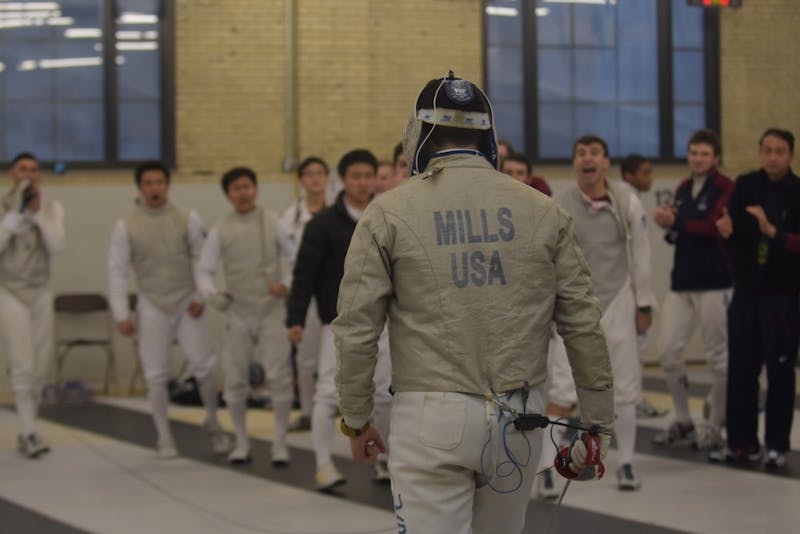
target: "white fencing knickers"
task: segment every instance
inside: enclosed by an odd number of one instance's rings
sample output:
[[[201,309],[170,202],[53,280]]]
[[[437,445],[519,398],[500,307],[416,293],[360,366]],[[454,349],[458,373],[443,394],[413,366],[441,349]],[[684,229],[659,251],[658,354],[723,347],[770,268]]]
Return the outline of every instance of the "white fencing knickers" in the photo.
[[[197,380],[202,380],[212,372],[215,362],[207,332],[208,328],[203,315],[196,318],[189,315],[188,308],[193,299],[192,295],[180,303],[175,312],[171,315],[156,307],[144,295],[138,293],[136,314],[139,351],[144,377],[149,388],[165,386],[171,377],[171,361],[173,340],[176,339],[188,362],[188,370]]]
[[[49,289],[43,288],[33,304],[28,306],[0,285],[0,334],[5,352],[10,360],[10,376],[11,388],[14,393],[21,434],[28,435],[35,432],[35,420],[43,381],[49,369],[53,356],[53,313],[52,296]]]
[[[321,327],[319,362],[311,428],[317,466],[318,470],[331,462],[331,451],[334,428],[334,421],[338,408],[339,398],[335,380],[337,368],[336,351],[333,332],[330,325],[326,324]],[[377,360],[374,375],[375,392],[373,402],[373,410],[370,419],[386,443],[390,428],[389,421],[392,397],[389,391],[391,383],[391,363],[389,351],[388,330],[385,326],[378,341]]]
[[[396,392],[393,400],[389,441],[391,452],[389,463],[398,530],[410,534],[517,534],[522,531],[538,460],[543,433],[541,429],[521,433],[509,424],[506,435],[509,449],[518,462],[524,464],[518,472],[509,464],[500,465],[509,459],[503,447],[503,428],[513,417],[501,412],[495,403],[480,396],[451,392]],[[528,413],[543,413],[545,407],[541,388],[530,388],[526,405]],[[503,401],[518,411],[522,411],[522,396],[517,391],[509,398],[502,394]],[[504,478],[497,476],[498,472],[511,474]],[[493,490],[487,482],[500,491]]]
[[[700,291],[670,291],[665,300],[662,313],[661,331],[658,341],[658,348],[661,364],[665,372],[669,388],[675,403],[676,420],[683,422],[690,422],[686,386],[687,371],[684,360],[684,350],[696,326],[699,322],[706,361],[710,368],[712,376],[711,405],[710,424],[718,430],[725,415],[726,387],[728,362],[727,308],[732,296],[732,289]]]

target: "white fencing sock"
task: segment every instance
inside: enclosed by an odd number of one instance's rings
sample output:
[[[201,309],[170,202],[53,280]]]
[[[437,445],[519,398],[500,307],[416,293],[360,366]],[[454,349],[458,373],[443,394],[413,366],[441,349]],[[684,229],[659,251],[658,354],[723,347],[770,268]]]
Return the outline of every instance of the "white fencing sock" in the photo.
[[[168,396],[165,384],[156,384],[152,385],[148,385],[147,395],[156,429],[158,444],[169,443],[173,441],[170,430],[168,417],[167,413],[168,409]]]
[[[38,407],[36,399],[31,391],[17,391],[14,398],[15,402],[17,416],[19,421],[21,434],[27,436],[36,432],[36,418]]]
[[[614,430],[617,443],[619,459],[619,465],[629,464],[633,462],[636,436],[636,408],[634,403],[615,406],[616,416],[614,424]]]
[[[249,441],[246,430],[246,418],[247,408],[245,400],[232,400],[226,399],[235,437],[236,446],[246,445]]]
[[[272,409],[275,420],[274,446],[285,447],[286,445],[286,441],[292,402],[291,400],[283,401],[272,401]]]
[[[688,400],[688,391],[689,389],[688,380],[685,374],[680,374],[673,371],[665,371],[666,382],[670,393],[673,399],[675,411],[675,420],[681,423],[687,424],[692,421],[689,411]]]
[[[316,381],[315,370],[304,370],[302,367],[298,369],[298,387],[299,391],[301,415],[310,417],[313,409],[313,400],[315,392]]]
[[[711,385],[711,397],[710,401],[711,409],[709,422],[715,429],[719,430],[724,422],[726,410],[727,377],[723,376],[713,375]]]
[[[197,381],[200,396],[206,412],[205,426],[206,430],[215,430],[221,428],[217,418],[218,398],[218,385],[214,373],[210,373],[202,378],[195,377]]]
[[[312,411],[311,432],[316,461],[317,471],[332,461],[332,444],[336,411],[336,407],[319,403],[315,403]]]

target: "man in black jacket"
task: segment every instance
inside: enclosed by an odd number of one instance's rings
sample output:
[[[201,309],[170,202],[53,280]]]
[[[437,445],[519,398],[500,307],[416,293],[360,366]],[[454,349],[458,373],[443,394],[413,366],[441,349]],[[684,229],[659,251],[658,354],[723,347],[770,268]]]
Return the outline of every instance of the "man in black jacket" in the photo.
[[[376,180],[377,160],[371,152],[359,148],[342,156],[337,168],[344,188],[332,206],[326,208],[308,222],[303,234],[293,273],[293,278],[288,303],[287,334],[291,342],[298,343],[302,338],[307,310],[312,296],[316,301],[321,322],[319,366],[311,420],[311,429],[317,467],[316,480],[317,488],[323,491],[330,490],[346,481],[332,462],[331,450],[338,399],[335,381],[336,359],[334,340],[330,325],[336,314],[339,285],[344,272],[344,261],[356,223],[373,197]],[[387,336],[385,332],[379,343],[379,361],[375,384],[376,397],[373,418],[375,424],[388,434],[389,408],[390,400],[389,389],[390,373]],[[375,480],[388,480],[385,463],[376,467]]]
[[[734,281],[734,293],[728,314],[729,346],[728,396],[726,406],[726,419],[728,447],[712,455],[710,459],[734,462],[757,462],[764,455],[757,437],[759,378],[762,365],[766,363],[768,387],[766,403],[765,445],[767,450],[766,468],[785,468],[794,408],[795,369],[798,347],[798,314],[800,287],[800,180],[790,169],[794,146],[794,136],[786,130],[768,129],[761,137],[759,144],[760,170],[738,177],[726,214],[716,223],[721,235],[728,240],[732,253]]]

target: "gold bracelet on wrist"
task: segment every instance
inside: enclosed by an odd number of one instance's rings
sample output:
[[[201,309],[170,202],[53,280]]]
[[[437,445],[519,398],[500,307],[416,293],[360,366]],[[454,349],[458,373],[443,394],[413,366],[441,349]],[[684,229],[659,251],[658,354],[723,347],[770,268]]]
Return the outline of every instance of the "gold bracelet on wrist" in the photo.
[[[345,422],[344,417],[340,421],[340,429],[343,434],[349,438],[358,437],[364,433],[370,426],[369,422],[365,423],[363,427],[359,428],[355,428],[348,426]]]

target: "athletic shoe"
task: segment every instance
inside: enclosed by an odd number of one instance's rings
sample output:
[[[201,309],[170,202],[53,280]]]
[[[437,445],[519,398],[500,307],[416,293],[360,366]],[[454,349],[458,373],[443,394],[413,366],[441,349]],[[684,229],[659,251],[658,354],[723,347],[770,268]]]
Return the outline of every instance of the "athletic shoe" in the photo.
[[[649,402],[648,399],[644,398],[636,406],[636,417],[640,419],[655,418],[664,416],[668,414],[670,410],[668,409],[662,409],[658,408]]]
[[[218,455],[225,455],[231,450],[232,442],[231,436],[221,429],[218,428],[209,432],[210,441],[213,454]]]
[[[317,471],[315,476],[316,488],[320,491],[329,491],[347,482],[344,477],[336,468],[334,464],[330,462]]]
[[[373,475],[372,482],[381,483],[387,483],[391,481],[390,473],[388,467],[388,463],[385,461],[380,461],[380,460],[374,464]]]
[[[560,491],[556,488],[552,470],[548,469],[543,471],[537,479],[537,492],[540,498],[547,500],[552,500],[557,499],[560,495]]]
[[[712,451],[721,448],[724,444],[719,430],[712,426],[706,424],[700,426],[697,432],[697,437],[696,441],[693,445],[693,449],[701,451]]]
[[[742,464],[754,464],[760,461],[763,455],[763,449],[757,445],[749,448],[738,448],[732,449],[726,446],[710,452],[708,457],[710,461],[719,463]]]
[[[618,489],[624,491],[634,491],[641,488],[641,481],[636,475],[632,465],[630,464],[624,464],[617,469]]]
[[[774,449],[770,449],[767,453],[765,461],[765,468],[770,469],[782,469],[786,467],[786,453]]]
[[[245,464],[251,462],[249,443],[243,443],[241,444],[237,443],[231,451],[228,456],[228,462],[235,465]]]
[[[666,430],[657,434],[652,438],[652,442],[656,444],[673,444],[686,442],[693,443],[696,441],[696,436],[694,424],[690,422],[688,423],[682,423],[674,420]]]
[[[170,438],[165,440],[161,441],[157,444],[157,455],[159,459],[166,460],[175,458],[178,456],[178,452],[174,444],[173,440]]]
[[[299,416],[290,423],[288,427],[288,432],[300,432],[309,431],[311,428],[311,420],[310,416],[304,415]]]
[[[34,459],[42,456],[50,451],[50,446],[35,433],[31,433],[26,436],[18,435],[18,449],[20,453],[29,458]]]
[[[272,465],[275,467],[287,467],[290,463],[290,453],[288,447],[285,443],[279,445],[273,442],[272,449]]]

